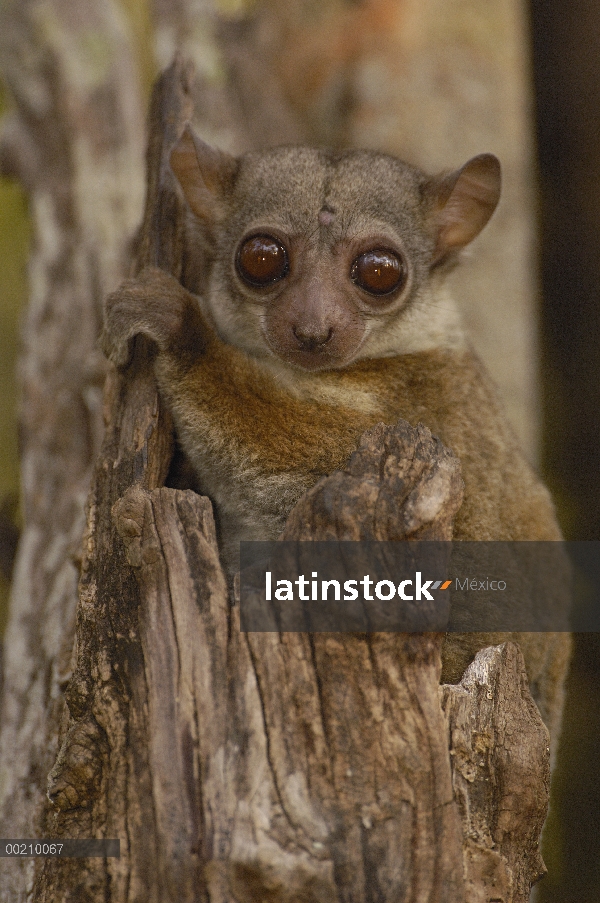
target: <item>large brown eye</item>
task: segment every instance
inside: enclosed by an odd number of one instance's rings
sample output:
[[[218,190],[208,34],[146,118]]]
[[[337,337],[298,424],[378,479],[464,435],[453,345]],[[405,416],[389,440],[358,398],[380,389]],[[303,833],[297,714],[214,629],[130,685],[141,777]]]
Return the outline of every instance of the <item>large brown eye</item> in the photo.
[[[386,295],[398,289],[406,281],[406,270],[402,259],[392,251],[385,249],[374,249],[361,254],[352,264],[350,275],[352,281],[369,294],[378,295]]]
[[[287,251],[281,243],[272,236],[264,235],[254,235],[243,242],[239,249],[236,260],[238,272],[244,281],[250,285],[260,287],[268,285],[281,279],[289,272],[289,264]]]

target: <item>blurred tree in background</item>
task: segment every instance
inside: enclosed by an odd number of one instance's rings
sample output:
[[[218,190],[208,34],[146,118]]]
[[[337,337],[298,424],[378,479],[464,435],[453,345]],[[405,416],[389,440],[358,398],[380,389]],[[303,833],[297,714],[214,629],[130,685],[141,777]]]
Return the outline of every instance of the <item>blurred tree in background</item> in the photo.
[[[20,185],[14,181],[0,178],[0,259],[2,263],[0,270],[0,396],[2,400],[0,407],[0,544],[4,552],[0,551],[0,631],[4,629],[8,601],[9,581],[14,545],[14,533],[12,527],[16,530],[19,475],[18,462],[16,402],[17,339],[19,312],[26,296],[25,268],[28,249],[28,225],[24,192]]]

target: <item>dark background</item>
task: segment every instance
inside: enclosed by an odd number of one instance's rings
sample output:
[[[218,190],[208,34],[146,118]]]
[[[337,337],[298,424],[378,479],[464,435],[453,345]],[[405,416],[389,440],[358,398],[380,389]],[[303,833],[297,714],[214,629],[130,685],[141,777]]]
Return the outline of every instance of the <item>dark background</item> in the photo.
[[[600,5],[594,0],[575,0],[569,4],[557,0],[531,0],[531,13],[539,168],[542,298],[541,317],[544,420],[543,471],[556,499],[563,528],[568,539],[600,540],[600,45]],[[596,634],[576,635],[554,802],[545,854],[551,873],[540,885],[540,899],[546,903],[595,903],[600,897],[600,637]]]

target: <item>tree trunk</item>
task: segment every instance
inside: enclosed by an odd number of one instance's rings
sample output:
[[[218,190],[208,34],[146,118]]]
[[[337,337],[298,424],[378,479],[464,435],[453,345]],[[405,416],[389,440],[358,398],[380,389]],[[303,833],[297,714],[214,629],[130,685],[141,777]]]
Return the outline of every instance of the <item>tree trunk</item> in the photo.
[[[3,170],[17,173],[29,190],[36,233],[23,365],[24,533],[21,543],[5,650],[5,685],[2,703],[0,817],[3,837],[119,837],[122,858],[4,862],[0,900],[140,900],[353,899],[524,900],[541,867],[536,845],[547,799],[547,739],[524,684],[522,662],[513,648],[491,652],[469,670],[462,687],[444,689],[445,717],[439,701],[439,637],[241,636],[219,566],[210,505],[199,497],[162,488],[172,455],[172,424],[160,405],[141,342],[127,376],[109,372],[104,399],[107,430],[90,492],[74,639],[83,502],[101,442],[101,385],[107,368],[95,348],[103,298],[126,274],[132,237],[141,212],[142,104],[118,7],[112,3],[13,1],[2,9],[3,68],[19,103],[20,116],[5,128],[0,154]],[[288,139],[364,142],[343,129],[346,87],[355,68],[352,53],[339,83],[330,65],[321,84],[339,86],[308,114],[292,98],[293,79],[276,78],[275,40],[264,23],[270,5],[259,6],[244,43],[242,20],[223,23],[183,2],[156,6],[157,32],[164,48],[186,21],[212,28],[232,81],[219,85],[217,64],[208,90],[192,89],[189,72],[177,65],[156,98],[164,128],[152,134],[146,212],[137,254],[137,268],[152,263],[179,275],[181,212],[160,152],[193,110],[232,148]],[[456,497],[446,485],[438,527],[447,530]],[[261,41],[271,49],[255,77],[244,55],[260,52]],[[206,45],[195,32],[205,87],[210,80]],[[294,517],[311,530],[310,498]],[[524,728],[515,736],[504,729],[515,717]],[[483,724],[472,732],[470,707]],[[513,760],[536,766],[511,772]]]
[[[0,11],[1,68],[18,104],[18,113],[3,123],[0,157],[3,171],[18,175],[28,192],[33,228],[32,253],[29,266],[30,296],[23,331],[21,362],[21,423],[23,532],[13,580],[10,617],[4,640],[4,678],[0,738],[1,783],[0,810],[3,837],[41,837],[47,776],[58,753],[58,725],[64,705],[62,692],[69,676],[77,600],[77,584],[85,503],[102,436],[102,388],[107,366],[96,346],[104,297],[127,273],[131,242],[143,206],[143,122],[141,97],[117,6],[90,0],[49,5],[33,0],[9,0]],[[33,879],[33,862],[15,863],[3,860],[0,899],[22,901]]]

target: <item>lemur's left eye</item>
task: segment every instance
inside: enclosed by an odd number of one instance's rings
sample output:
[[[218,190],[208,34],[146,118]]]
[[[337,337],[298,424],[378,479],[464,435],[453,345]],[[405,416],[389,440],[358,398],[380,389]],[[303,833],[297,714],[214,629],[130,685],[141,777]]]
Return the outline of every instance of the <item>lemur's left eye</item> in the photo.
[[[350,272],[350,279],[362,289],[372,295],[387,295],[399,289],[404,283],[407,277],[406,268],[402,258],[392,251],[387,249],[373,249],[358,256],[352,264]]]
[[[251,286],[262,287],[278,281],[287,275],[289,271],[289,261],[287,251],[280,241],[270,235],[254,235],[244,241],[239,248],[236,259],[237,270],[242,279]]]

